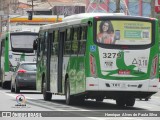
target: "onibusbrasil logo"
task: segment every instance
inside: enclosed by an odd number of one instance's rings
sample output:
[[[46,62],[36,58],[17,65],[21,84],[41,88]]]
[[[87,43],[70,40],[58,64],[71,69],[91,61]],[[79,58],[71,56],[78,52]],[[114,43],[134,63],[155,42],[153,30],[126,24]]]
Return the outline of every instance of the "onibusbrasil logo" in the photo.
[[[26,106],[26,100],[25,96],[21,94],[21,95],[16,96],[16,102],[17,102],[16,106]]]

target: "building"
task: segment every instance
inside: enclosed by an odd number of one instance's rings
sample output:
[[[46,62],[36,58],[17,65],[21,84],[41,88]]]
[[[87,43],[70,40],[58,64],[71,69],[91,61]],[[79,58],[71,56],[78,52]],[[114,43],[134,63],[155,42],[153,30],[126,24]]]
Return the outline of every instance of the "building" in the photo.
[[[0,0],[0,10],[5,12],[4,13],[4,14],[8,14],[15,13],[18,8],[18,4],[19,0]]]
[[[73,14],[84,13],[85,11],[85,1],[83,0],[49,0],[46,2],[41,2],[41,4],[34,6],[33,11],[34,14],[37,15],[61,15],[68,16]],[[31,8],[27,10],[27,12],[31,12],[32,10],[32,8]]]
[[[120,11],[123,12],[124,12],[130,15],[149,16],[151,16],[151,1],[154,1],[152,0],[120,0]],[[107,12],[111,13],[116,12],[116,0],[86,0],[86,6],[87,12],[93,12],[94,9],[94,12]],[[97,5],[97,1],[99,5],[98,7]]]
[[[9,6],[8,8],[9,2],[9,0],[0,0],[0,11],[3,11],[5,15],[6,14],[9,12]]]
[[[6,26],[7,28],[8,19],[10,12],[11,12],[13,11],[9,8],[13,8],[13,5],[15,8],[14,4],[15,5],[16,2],[17,4],[18,0],[0,0],[0,11],[4,13],[4,15],[0,16],[0,35],[3,30],[3,26]]]

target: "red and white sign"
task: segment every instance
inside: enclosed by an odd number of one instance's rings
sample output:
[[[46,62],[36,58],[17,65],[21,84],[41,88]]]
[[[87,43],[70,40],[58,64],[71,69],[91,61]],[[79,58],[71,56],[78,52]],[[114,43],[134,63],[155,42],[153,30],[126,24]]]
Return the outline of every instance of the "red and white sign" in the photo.
[[[118,73],[120,75],[130,75],[130,70],[119,70]]]
[[[160,11],[160,0],[155,0],[155,12],[159,13]]]

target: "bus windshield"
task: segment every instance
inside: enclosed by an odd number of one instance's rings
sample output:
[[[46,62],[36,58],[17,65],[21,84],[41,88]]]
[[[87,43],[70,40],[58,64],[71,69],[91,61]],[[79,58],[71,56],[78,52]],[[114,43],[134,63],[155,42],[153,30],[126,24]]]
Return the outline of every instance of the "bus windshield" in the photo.
[[[96,37],[97,43],[107,44],[124,45],[146,45],[151,44],[152,38],[152,23],[147,21],[124,20],[100,20],[98,21],[97,22],[96,33]]]
[[[25,48],[29,49],[27,48],[31,49],[33,46],[33,41],[38,37],[34,35],[11,35],[11,43],[13,48]]]

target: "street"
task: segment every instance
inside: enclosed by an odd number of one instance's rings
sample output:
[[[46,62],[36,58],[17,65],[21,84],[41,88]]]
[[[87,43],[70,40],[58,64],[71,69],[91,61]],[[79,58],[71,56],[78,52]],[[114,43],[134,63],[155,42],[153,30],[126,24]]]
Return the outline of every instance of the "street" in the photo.
[[[60,117],[67,117],[69,120],[69,117],[73,118],[74,117],[78,117],[79,120],[81,116],[84,119],[90,119],[103,120],[107,120],[110,118],[105,116],[104,116],[100,113],[104,113],[101,111],[106,111],[110,112],[111,111],[115,113],[118,111],[117,113],[118,115],[120,111],[125,113],[129,111],[131,112],[132,111],[136,112],[137,111],[141,112],[146,111],[158,111],[158,115],[159,114],[160,108],[160,92],[159,92],[150,98],[149,101],[141,100],[137,99],[135,104],[134,107],[120,107],[116,106],[116,104],[114,100],[106,99],[102,102],[96,102],[93,100],[86,100],[84,104],[78,105],[69,106],[65,104],[65,97],[63,96],[57,95],[53,95],[51,101],[44,101],[43,99],[43,95],[39,93],[41,92],[35,91],[24,90],[19,94],[11,93],[10,90],[0,88],[0,99],[1,97],[0,104],[0,111],[24,112],[27,111],[37,112],[37,115],[38,115],[38,112],[44,112],[40,116],[51,117],[53,118],[54,116],[59,118],[60,120]],[[26,101],[25,106],[18,106],[17,103],[17,99],[16,101],[18,95],[22,95],[25,97]],[[136,120],[142,120],[147,118],[147,120],[153,117],[146,117],[142,116],[144,117],[136,117]],[[128,116],[124,116],[126,117],[120,117],[120,119],[125,119],[129,118],[131,119],[135,119],[135,118]],[[114,115],[109,113],[109,115],[108,114],[106,115],[113,117],[113,119],[116,119]],[[155,120],[159,118],[153,115]],[[95,116],[101,116],[99,117],[91,117],[92,115]],[[15,115],[12,116],[19,118],[20,117]],[[39,117],[39,116],[33,116],[35,117]],[[19,116],[21,117],[25,117],[23,116]],[[1,120],[2,118],[4,119],[2,116]]]

